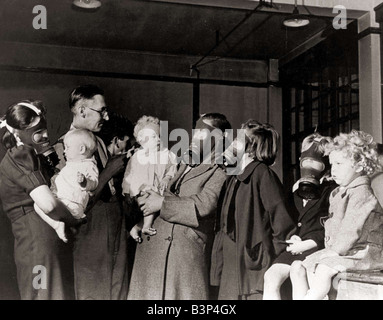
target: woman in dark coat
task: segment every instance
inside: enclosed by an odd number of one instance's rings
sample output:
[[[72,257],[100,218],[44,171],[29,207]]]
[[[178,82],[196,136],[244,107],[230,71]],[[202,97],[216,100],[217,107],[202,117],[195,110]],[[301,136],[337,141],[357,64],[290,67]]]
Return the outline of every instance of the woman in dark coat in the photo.
[[[243,172],[229,178],[226,184],[226,190],[220,211],[220,227],[214,241],[212,256],[211,277],[211,284],[219,287],[219,300],[254,299],[258,300],[262,298],[264,273],[270,266],[274,258],[286,249],[285,242],[294,231],[294,224],[285,207],[282,186],[276,174],[268,167],[274,163],[277,154],[279,135],[270,125],[261,124],[254,120],[249,120],[242,127],[246,137],[245,152],[238,166],[243,169]]]
[[[0,196],[4,211],[12,222],[12,229],[15,239],[14,251],[18,283],[21,299],[26,300],[58,300],[74,298],[73,283],[73,271],[71,246],[60,240],[55,231],[38,216],[34,210],[34,202],[53,219],[63,221],[68,225],[77,223],[65,206],[53,196],[49,188],[50,178],[48,161],[45,156],[49,150],[49,142],[47,134],[47,127],[44,114],[45,109],[39,101],[24,101],[9,107],[4,118],[0,120],[1,126],[7,129],[2,141],[8,150],[0,164]]]

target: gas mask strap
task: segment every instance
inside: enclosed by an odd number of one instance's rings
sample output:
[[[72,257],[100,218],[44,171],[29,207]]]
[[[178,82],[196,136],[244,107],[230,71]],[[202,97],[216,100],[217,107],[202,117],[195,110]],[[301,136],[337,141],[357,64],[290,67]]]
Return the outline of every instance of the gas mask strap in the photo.
[[[0,128],[4,128],[5,127],[10,133],[14,133],[15,131],[15,129],[8,124],[6,120],[0,120]]]
[[[42,113],[40,109],[39,109],[35,106],[29,103],[22,102],[17,104],[18,105],[24,106],[32,110],[39,116],[42,114],[40,113]]]

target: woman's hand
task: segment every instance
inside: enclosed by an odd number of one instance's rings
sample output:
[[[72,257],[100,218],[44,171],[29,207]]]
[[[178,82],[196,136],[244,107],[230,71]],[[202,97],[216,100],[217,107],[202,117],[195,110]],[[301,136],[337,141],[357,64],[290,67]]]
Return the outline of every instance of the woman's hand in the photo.
[[[144,216],[147,216],[155,213],[161,210],[164,199],[164,197],[155,192],[151,190],[148,190],[144,195],[137,198],[137,201],[140,207],[140,208],[144,214]]]

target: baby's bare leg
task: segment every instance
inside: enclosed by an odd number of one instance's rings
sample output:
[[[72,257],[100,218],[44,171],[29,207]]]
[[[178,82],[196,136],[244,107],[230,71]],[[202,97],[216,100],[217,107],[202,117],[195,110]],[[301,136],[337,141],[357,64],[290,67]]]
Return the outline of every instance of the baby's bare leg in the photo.
[[[150,215],[148,216],[144,216],[143,220],[144,222],[142,230],[142,233],[146,235],[151,235],[151,236],[156,234],[157,233],[156,229],[152,228],[152,227],[155,217],[154,215]]]
[[[51,218],[41,210],[42,209],[35,204],[34,203],[34,208],[37,214],[49,225],[55,230],[58,236],[62,241],[67,242],[69,242],[68,241],[65,234],[65,226],[64,222],[58,221]]]

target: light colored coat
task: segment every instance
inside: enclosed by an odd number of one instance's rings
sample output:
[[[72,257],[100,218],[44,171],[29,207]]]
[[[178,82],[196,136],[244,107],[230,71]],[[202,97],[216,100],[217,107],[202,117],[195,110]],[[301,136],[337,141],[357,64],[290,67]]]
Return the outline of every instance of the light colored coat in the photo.
[[[311,271],[314,271],[317,264],[324,264],[341,272],[351,270],[370,270],[383,269],[383,211],[370,186],[370,178],[363,176],[356,179],[348,186],[344,188],[339,187],[334,190],[330,196],[329,219],[324,223],[325,231],[325,249],[318,251],[307,257],[303,263],[305,267]]]
[[[143,242],[137,246],[129,291],[128,299],[151,300],[167,299],[172,300],[201,300],[208,299],[208,258],[210,258],[209,244],[212,240],[217,203],[220,192],[226,177],[224,171],[217,166],[201,164],[187,172],[180,184],[178,195],[166,192],[160,215],[155,221],[153,227],[157,230],[157,234],[148,238],[144,237]],[[175,177],[170,183],[170,191],[187,167],[182,164]]]

